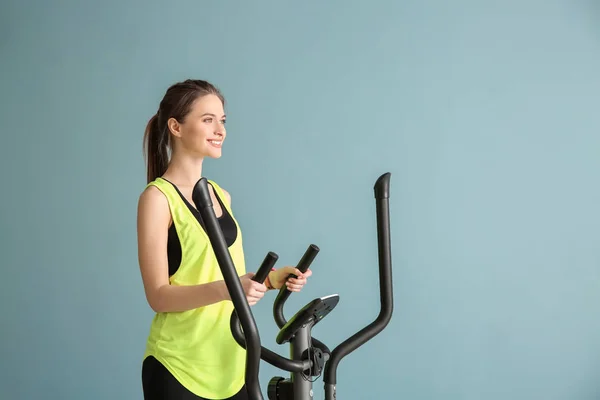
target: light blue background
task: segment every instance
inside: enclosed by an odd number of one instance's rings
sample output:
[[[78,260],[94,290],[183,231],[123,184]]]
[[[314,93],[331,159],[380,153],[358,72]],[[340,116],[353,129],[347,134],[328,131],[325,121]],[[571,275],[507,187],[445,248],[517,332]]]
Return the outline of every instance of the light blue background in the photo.
[[[597,1],[294,1],[214,2],[188,1],[21,2],[4,0],[0,13],[0,54],[1,186],[0,399],[141,399],[140,363],[152,314],[146,303],[137,264],[135,225],[137,199],[145,184],[142,132],[169,84],[189,77],[207,79],[219,85],[228,99],[228,138],[222,159],[205,163],[205,172],[231,192],[236,215],[243,225],[249,269],[254,269],[271,249],[280,255],[279,266],[296,263],[310,242],[321,247],[309,286],[290,299],[286,315],[316,296],[339,292],[342,303],[315,330],[315,335],[332,347],[377,316],[378,308],[377,262],[372,184],[381,173],[392,172],[391,198],[395,310],[389,329],[341,362],[338,389],[339,399],[484,400],[586,400],[600,397],[600,186],[598,182],[600,138],[600,7]],[[282,353],[288,349],[276,346],[271,310],[272,295],[254,308],[264,343]],[[264,363],[261,370],[263,386],[277,371]],[[315,399],[322,399],[322,380],[318,380]]]

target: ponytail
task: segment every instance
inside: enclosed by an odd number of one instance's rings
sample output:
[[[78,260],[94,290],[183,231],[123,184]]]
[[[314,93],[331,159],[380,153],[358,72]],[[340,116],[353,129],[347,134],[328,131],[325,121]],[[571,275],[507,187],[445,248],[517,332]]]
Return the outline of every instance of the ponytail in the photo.
[[[161,175],[166,171],[168,164],[168,138],[167,129],[161,129],[159,123],[158,112],[148,121],[144,135],[146,162],[147,160],[147,183],[151,182]]]

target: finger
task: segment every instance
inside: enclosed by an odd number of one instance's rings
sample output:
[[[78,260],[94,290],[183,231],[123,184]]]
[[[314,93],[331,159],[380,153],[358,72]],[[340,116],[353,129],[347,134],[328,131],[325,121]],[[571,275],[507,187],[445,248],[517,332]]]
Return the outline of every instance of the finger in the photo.
[[[304,286],[301,284],[295,284],[288,282],[287,281],[286,285],[288,289],[289,290],[294,291],[298,291]]]
[[[294,284],[301,285],[303,285],[307,283],[307,280],[305,279],[290,278],[287,282]]]
[[[286,276],[286,280],[295,279],[301,279],[305,277],[300,272],[299,274],[293,271]]]
[[[262,292],[266,292],[267,290],[267,289],[266,285],[258,283],[253,281],[253,289]]]
[[[312,271],[309,267],[309,269],[307,269],[307,271],[303,273],[303,277],[306,278],[310,277],[312,275]]]
[[[257,302],[262,296],[258,294],[253,293],[249,295],[248,298],[252,300],[251,301]]]

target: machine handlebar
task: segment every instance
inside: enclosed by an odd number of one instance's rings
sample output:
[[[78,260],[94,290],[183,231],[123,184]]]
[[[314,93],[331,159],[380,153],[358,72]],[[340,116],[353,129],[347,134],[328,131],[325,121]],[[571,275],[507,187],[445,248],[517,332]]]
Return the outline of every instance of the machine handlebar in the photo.
[[[205,223],[206,229],[234,307],[230,322],[231,330],[236,341],[247,350],[245,382],[250,400],[264,400],[259,383],[259,368],[261,357],[272,365],[291,372],[305,371],[312,366],[309,360],[302,361],[287,359],[261,346],[258,330],[223,235],[214,212],[206,178],[201,178],[194,187],[192,198]],[[379,177],[374,187],[376,202],[377,234],[379,269],[379,279],[381,308],[378,316],[374,321],[338,345],[331,353],[322,342],[312,338],[313,345],[322,349],[327,359],[324,372],[325,400],[332,400],[336,398],[337,369],[341,359],[374,337],[386,327],[391,319],[393,310],[393,296],[391,262],[391,247],[389,209],[390,173],[385,173]],[[283,314],[283,305],[291,293],[284,284],[275,301],[273,311],[276,322],[280,329],[287,323]],[[253,279],[262,283],[278,258],[275,253],[269,252]],[[319,251],[317,246],[311,244],[296,267],[305,273]]]
[[[341,359],[367,342],[383,330],[388,324],[391,319],[393,310],[393,289],[392,280],[390,224],[389,209],[390,173],[385,173],[379,177],[374,186],[374,195],[376,199],[376,213],[379,271],[380,301],[380,313],[374,321],[341,343],[332,351],[331,356],[325,366],[324,374],[325,400],[332,400],[336,398],[337,369]]]
[[[238,275],[225,241],[223,234],[214,211],[206,178],[201,178],[193,188],[192,199],[204,222],[210,242],[215,254],[231,299],[235,309],[241,312],[241,323],[245,337],[249,344],[246,354],[246,365],[245,382],[248,394],[251,400],[264,400],[259,383],[259,371],[261,356],[261,344],[257,326],[251,311]]]

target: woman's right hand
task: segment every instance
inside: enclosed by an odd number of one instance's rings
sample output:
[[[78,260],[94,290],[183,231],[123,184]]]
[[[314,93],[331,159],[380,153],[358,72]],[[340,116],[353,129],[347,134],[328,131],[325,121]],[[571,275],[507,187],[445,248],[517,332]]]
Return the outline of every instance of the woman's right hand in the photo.
[[[254,277],[255,273],[248,273],[240,277],[240,280],[247,300],[250,306],[255,305],[264,295],[268,288],[263,284],[257,282],[251,279]]]

